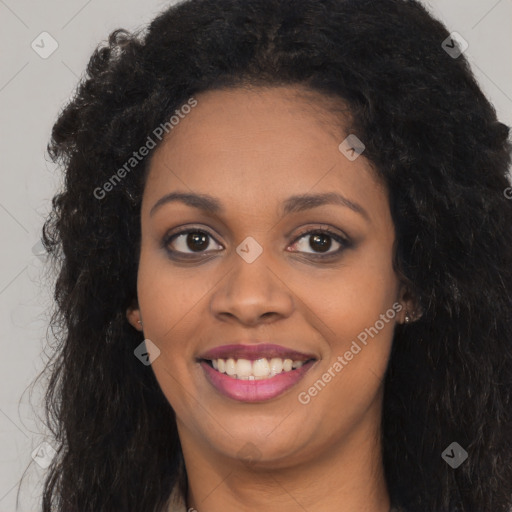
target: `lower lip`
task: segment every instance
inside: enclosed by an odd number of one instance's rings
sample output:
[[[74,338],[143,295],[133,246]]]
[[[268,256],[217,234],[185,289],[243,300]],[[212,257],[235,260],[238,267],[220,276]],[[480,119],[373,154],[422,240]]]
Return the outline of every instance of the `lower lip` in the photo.
[[[246,402],[258,402],[270,400],[280,395],[292,387],[300,381],[316,361],[312,360],[298,369],[287,372],[283,372],[271,378],[256,380],[244,380],[233,378],[216,370],[204,361],[200,362],[207,379],[220,393],[235,400]]]

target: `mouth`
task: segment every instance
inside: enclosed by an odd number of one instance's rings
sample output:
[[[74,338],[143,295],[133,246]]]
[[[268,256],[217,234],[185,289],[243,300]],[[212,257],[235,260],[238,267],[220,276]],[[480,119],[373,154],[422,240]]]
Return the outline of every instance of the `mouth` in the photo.
[[[209,359],[201,359],[200,361],[205,363],[218,372],[234,379],[254,381],[255,380],[264,380],[273,378],[282,373],[292,372],[307,364],[316,361],[313,357],[305,361],[279,358],[260,358],[255,360],[251,360],[242,358],[238,359],[230,358],[226,359],[220,358],[208,360]]]
[[[316,357],[275,345],[266,344],[256,345],[228,345],[210,350],[197,359],[209,384],[223,395],[238,401],[249,402],[260,402],[276,398],[298,383],[317,361]]]

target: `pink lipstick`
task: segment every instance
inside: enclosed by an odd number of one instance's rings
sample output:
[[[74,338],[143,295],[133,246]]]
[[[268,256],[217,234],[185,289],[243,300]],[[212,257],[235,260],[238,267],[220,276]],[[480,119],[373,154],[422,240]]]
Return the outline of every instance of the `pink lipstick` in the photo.
[[[222,394],[235,400],[247,402],[259,402],[269,400],[280,395],[300,381],[317,360],[315,356],[277,345],[265,343],[257,344],[233,344],[216,347],[204,353],[197,359],[201,366],[209,383]]]

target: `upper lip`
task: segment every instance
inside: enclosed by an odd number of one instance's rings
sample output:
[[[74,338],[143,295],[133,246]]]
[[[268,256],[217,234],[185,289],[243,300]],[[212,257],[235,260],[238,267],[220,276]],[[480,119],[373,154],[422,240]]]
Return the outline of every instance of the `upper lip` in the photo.
[[[250,339],[245,343],[238,343],[218,346],[208,350],[200,355],[199,359],[209,360],[220,359],[240,359],[255,360],[263,358],[275,358],[290,359],[294,361],[306,361],[310,359],[316,359],[314,355],[305,353],[279,345],[268,343],[264,343],[252,344]]]

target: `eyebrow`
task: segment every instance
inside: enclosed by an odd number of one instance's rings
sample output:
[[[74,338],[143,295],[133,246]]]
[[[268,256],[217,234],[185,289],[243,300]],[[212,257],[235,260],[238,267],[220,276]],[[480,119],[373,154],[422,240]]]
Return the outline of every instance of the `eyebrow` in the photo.
[[[329,204],[333,204],[345,206],[369,220],[369,216],[365,209],[360,205],[348,199],[339,193],[331,192],[326,193],[312,194],[303,194],[289,197],[284,203],[282,211],[282,215],[284,216],[288,214],[297,212]]]
[[[156,210],[165,204],[177,201],[181,202],[189,206],[200,209],[208,213],[215,214],[220,213],[224,211],[219,201],[213,197],[205,194],[172,192],[162,197],[154,204],[149,213],[150,217],[154,214]]]
[[[361,215],[367,220],[369,220],[369,216],[365,209],[360,205],[335,192],[326,192],[328,193],[308,194],[304,194],[292,196],[286,199],[283,204],[281,212],[281,216],[283,217],[289,214],[298,212],[329,204],[334,204],[346,207]],[[174,202],[181,202],[189,206],[197,208],[211,214],[219,214],[225,211],[219,200],[207,194],[187,193],[173,192],[161,197],[152,207],[149,214],[151,217],[162,205]]]

